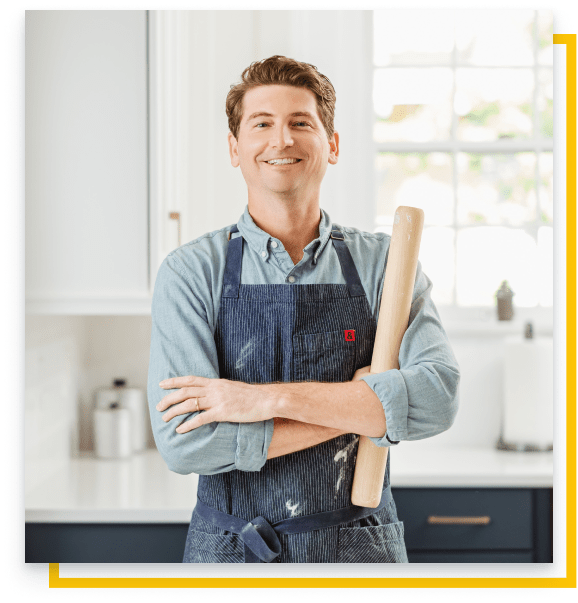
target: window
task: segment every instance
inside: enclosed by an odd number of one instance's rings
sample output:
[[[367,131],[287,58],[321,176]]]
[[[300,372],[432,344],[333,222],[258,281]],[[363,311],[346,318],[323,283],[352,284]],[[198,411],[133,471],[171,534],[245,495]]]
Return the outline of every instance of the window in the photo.
[[[517,10],[430,10],[415,9],[373,11],[373,89],[376,196],[376,231],[391,231],[395,208],[403,204],[423,208],[426,217],[420,252],[422,267],[434,283],[433,299],[437,304],[458,307],[494,307],[494,295],[502,280],[509,280],[517,307],[552,307],[553,295],[553,19],[551,11]]]

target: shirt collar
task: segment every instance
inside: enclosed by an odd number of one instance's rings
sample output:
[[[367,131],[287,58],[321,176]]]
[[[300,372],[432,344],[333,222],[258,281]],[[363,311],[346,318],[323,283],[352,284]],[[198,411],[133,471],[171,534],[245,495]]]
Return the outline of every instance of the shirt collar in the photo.
[[[270,251],[270,242],[276,240],[256,225],[249,212],[247,205],[237,224],[238,229],[250,248],[264,258],[268,258]],[[321,217],[319,225],[319,237],[312,241],[303,250],[313,255],[313,263],[316,264],[320,255],[330,238],[332,224],[329,215],[321,208]]]

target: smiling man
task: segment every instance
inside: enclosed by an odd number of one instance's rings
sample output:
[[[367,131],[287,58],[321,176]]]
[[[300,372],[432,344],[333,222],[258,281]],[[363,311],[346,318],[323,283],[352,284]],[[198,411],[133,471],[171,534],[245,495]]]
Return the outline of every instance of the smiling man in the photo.
[[[369,370],[390,236],[384,233],[368,233],[334,224],[319,205],[320,186],[327,168],[339,160],[339,135],[334,130],[335,93],[330,81],[313,66],[277,55],[249,66],[228,94],[226,106],[230,130],[228,141],[232,166],[240,167],[248,189],[248,204],[238,223],[207,234],[171,252],[160,267],[154,290],[148,392],[152,425],[157,447],[171,470],[182,474],[199,473],[198,495],[185,546],[183,562],[278,562],[282,563],[375,562],[407,563],[403,529],[391,492],[388,456],[381,503],[376,510],[351,505],[351,491],[359,434],[368,436],[380,447],[430,437],[449,429],[456,417],[459,370],[430,295],[432,284],[418,265],[409,324],[400,349],[399,369],[371,375]]]

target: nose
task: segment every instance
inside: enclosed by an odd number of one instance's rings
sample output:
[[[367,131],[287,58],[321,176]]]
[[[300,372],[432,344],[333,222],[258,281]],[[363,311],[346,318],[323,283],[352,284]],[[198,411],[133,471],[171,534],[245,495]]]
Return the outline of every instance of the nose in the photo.
[[[279,125],[272,129],[272,134],[271,145],[275,148],[279,149],[283,149],[289,146],[292,146],[294,142],[293,139],[291,130],[288,125]]]

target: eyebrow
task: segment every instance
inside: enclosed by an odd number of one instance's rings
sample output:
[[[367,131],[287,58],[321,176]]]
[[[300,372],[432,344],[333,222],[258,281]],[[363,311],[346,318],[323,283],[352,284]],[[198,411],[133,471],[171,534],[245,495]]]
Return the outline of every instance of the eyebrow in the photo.
[[[250,115],[247,119],[247,121],[251,121],[253,119],[260,117],[275,117],[271,114],[266,112],[257,112]],[[310,120],[315,118],[308,112],[302,111],[294,112],[294,113],[290,114],[290,117],[308,117]]]

